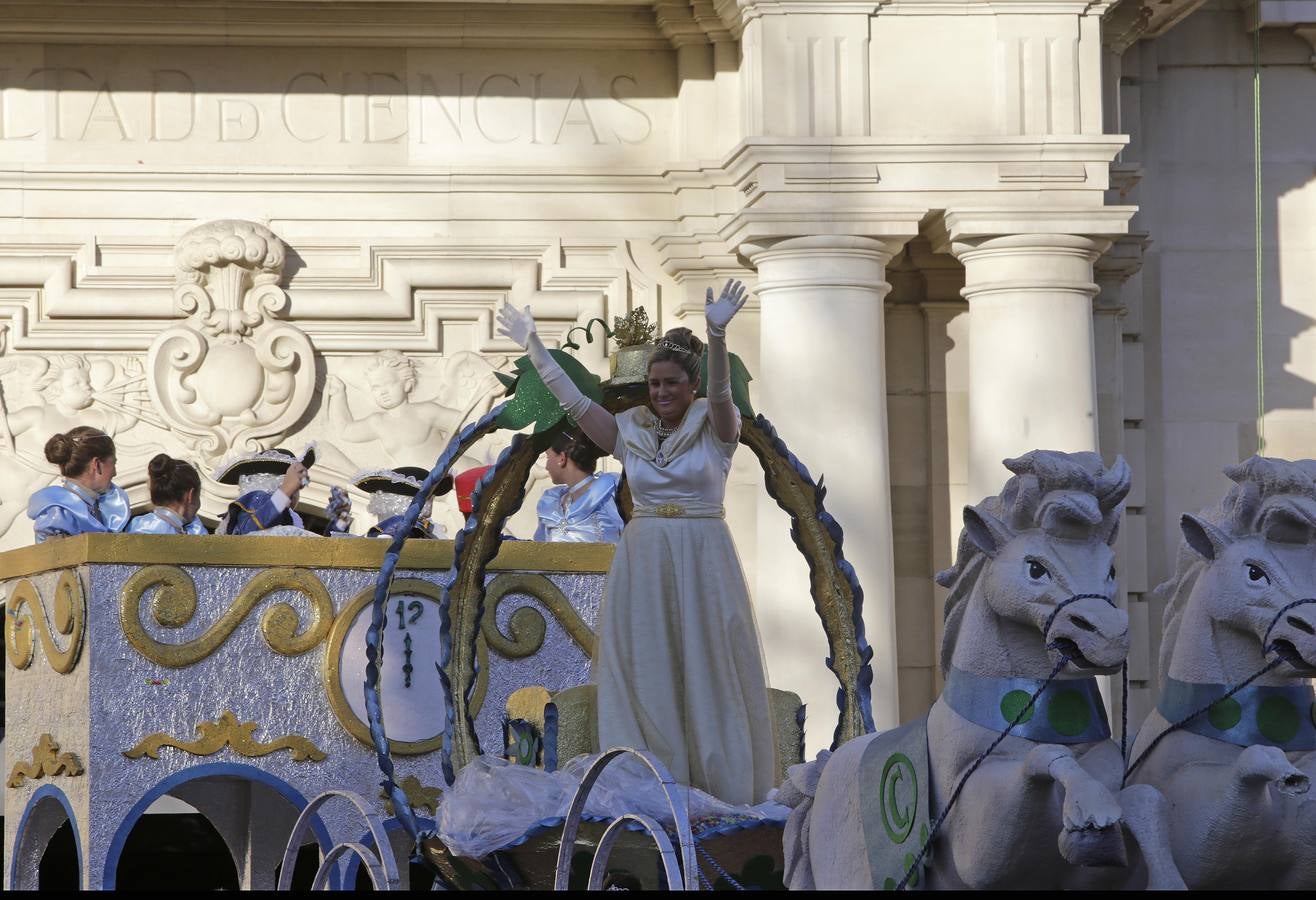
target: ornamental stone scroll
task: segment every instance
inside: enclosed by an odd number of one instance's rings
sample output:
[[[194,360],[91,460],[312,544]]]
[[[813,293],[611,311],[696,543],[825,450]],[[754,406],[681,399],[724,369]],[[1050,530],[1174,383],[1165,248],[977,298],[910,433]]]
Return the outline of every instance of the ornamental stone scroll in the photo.
[[[152,401],[175,431],[185,438],[201,456],[212,462],[226,454],[265,449],[277,442],[307,410],[315,396],[314,348],[304,332],[282,319],[289,301],[279,284],[285,260],[285,245],[269,228],[242,220],[215,220],[192,229],[181,238],[175,252],[176,269],[175,302],[189,318],[163,332],[153,342],[148,355],[148,385]]]

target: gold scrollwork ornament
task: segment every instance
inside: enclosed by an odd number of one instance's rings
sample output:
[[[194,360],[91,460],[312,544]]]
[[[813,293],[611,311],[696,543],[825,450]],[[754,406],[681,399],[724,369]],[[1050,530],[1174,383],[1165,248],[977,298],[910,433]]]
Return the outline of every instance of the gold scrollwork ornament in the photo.
[[[49,664],[58,674],[67,674],[76,667],[85,638],[87,610],[80,578],[74,570],[63,570],[56,583],[52,609],[49,614],[35,586],[28,580],[20,581],[13,589],[7,601],[4,630],[7,656],[16,669],[24,670],[30,667],[34,658],[35,644],[33,634],[35,629]],[[55,643],[54,632],[69,639],[62,650]]]
[[[481,629],[490,649],[509,659],[525,658],[539,651],[546,636],[546,623],[541,613],[532,606],[523,606],[514,611],[508,622],[508,636],[501,633],[497,623],[499,605],[510,595],[526,595],[542,603],[561,624],[573,641],[590,657],[594,655],[595,635],[572,605],[566,594],[544,575],[528,573],[510,573],[497,576],[489,583],[486,594],[486,608]]]
[[[260,619],[260,632],[272,650],[286,656],[300,655],[317,646],[328,634],[333,621],[333,603],[328,591],[312,571],[295,568],[275,568],[261,571],[245,584],[224,614],[200,636],[188,642],[175,644],[158,641],[148,634],[140,619],[141,600],[154,588],[151,610],[155,622],[166,628],[180,628],[190,623],[196,614],[198,601],[195,583],[183,569],[165,564],[141,568],[126,580],[121,593],[120,618],[124,634],[130,645],[145,658],[159,665],[174,668],[190,666],[210,656],[237,628],[251,611],[269,595],[282,591],[294,591],[306,597],[311,603],[310,623],[299,633],[302,623],[298,613],[288,602],[275,603]]]
[[[44,733],[39,736],[38,743],[33,749],[31,762],[18,762],[12,768],[6,784],[10,788],[19,788],[29,779],[38,779],[62,775],[75,778],[84,774],[84,768],[78,756],[70,752],[59,753],[60,745],[49,733]]]
[[[194,727],[200,737],[192,741],[182,741],[163,732],[157,732],[146,736],[122,755],[130,759],[139,759],[144,756],[157,760],[162,747],[173,747],[197,756],[213,755],[226,747],[241,756],[251,758],[264,756],[282,750],[289,750],[293,761],[323,761],[327,755],[315,746],[313,742],[303,736],[290,734],[265,742],[256,740],[253,733],[260,727],[255,721],[239,723],[235,712],[225,710],[216,721],[199,723]]]
[[[442,789],[425,785],[415,775],[409,775],[398,781],[399,785],[412,808],[418,811],[426,811],[432,816],[436,815],[442,798]],[[384,806],[388,815],[392,816],[396,814],[391,798],[385,790],[381,790],[379,797],[384,800]]]

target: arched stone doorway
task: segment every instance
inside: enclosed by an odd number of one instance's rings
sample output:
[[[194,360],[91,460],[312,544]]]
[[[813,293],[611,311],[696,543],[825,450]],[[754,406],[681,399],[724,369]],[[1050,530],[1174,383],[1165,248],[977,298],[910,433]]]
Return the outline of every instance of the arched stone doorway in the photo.
[[[53,886],[48,883],[53,876],[52,868],[56,868],[66,875],[65,862],[52,860],[46,868],[47,884],[42,885],[42,862],[58,830],[67,823],[72,834],[73,852],[70,861],[74,870],[73,886],[80,889],[83,885],[82,874],[82,848],[78,825],[72,806],[63,791],[52,785],[43,785],[35,792],[24,810],[16,830],[15,850],[10,865],[10,890],[35,890]]]
[[[247,765],[223,763],[191,767],[166,779],[140,798],[118,826],[105,860],[103,886],[107,890],[132,887],[138,876],[131,871],[136,831],[153,827],[142,822],[147,810],[159,797],[171,796],[193,807],[205,825],[190,820],[190,835],[185,835],[170,852],[188,852],[188,838],[194,846],[189,849],[203,858],[215,855],[217,839],[232,866],[234,888],[246,890],[274,890],[278,866],[294,822],[307,801],[295,788],[272,774]],[[178,888],[222,888],[224,884],[200,884],[200,880],[216,880],[216,870],[198,868],[181,870],[186,875],[176,884],[150,886]],[[317,819],[312,826],[322,854],[332,846],[326,827]]]

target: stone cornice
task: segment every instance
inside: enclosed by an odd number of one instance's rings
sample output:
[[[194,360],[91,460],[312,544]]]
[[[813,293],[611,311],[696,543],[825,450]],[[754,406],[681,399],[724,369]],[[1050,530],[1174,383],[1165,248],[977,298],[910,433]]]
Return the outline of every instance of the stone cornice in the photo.
[[[167,3],[142,0],[8,0],[0,6],[0,32],[7,43],[35,43],[326,46],[493,47],[668,49],[671,45],[648,4],[615,0],[572,0],[568,3],[522,0],[515,3],[440,2],[289,0],[218,0],[208,3]]]
[[[951,208],[929,223],[926,232],[936,253],[951,252],[953,243],[1010,235],[1068,235],[1107,238],[1128,234],[1128,223],[1138,208],[1129,206],[1094,206],[1090,208],[1039,208],[1033,207]]]
[[[276,166],[200,166],[158,167],[150,171],[122,166],[26,165],[16,167],[0,166],[0,189],[21,190],[173,191],[213,190],[217,179],[226,182],[225,192],[258,191],[270,193],[327,192],[334,193],[407,192],[446,193],[456,191],[583,193],[672,193],[666,178],[652,171],[609,168],[589,169],[559,167],[528,168],[438,167],[421,166],[307,170]]]
[[[713,0],[716,10],[730,32],[738,37],[747,23],[764,16],[781,15],[807,15],[811,16],[844,15],[884,16],[893,15],[938,16],[967,15],[1103,15],[1118,0]]]
[[[719,230],[719,234],[728,245],[738,247],[743,244],[788,237],[852,236],[896,239],[898,244],[918,234],[920,223],[929,211],[925,209],[846,207],[837,205],[824,210],[773,210],[747,209],[732,218]]]
[[[1045,162],[1054,161],[1111,162],[1128,141],[1124,135],[1063,135],[971,138],[940,138],[936,140],[828,137],[822,138],[779,137],[756,137],[740,142],[726,157],[723,167],[737,182],[753,167],[767,163],[819,163],[838,164],[908,162],[928,163],[993,162]]]

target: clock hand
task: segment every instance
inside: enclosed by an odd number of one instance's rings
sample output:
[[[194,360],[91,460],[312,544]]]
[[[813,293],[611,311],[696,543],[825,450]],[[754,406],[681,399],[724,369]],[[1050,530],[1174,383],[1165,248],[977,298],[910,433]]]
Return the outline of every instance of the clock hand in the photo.
[[[402,668],[404,675],[404,688],[411,688],[411,676],[413,669],[411,662],[412,650],[412,641],[411,636],[408,632],[404,638],[404,651],[405,661]]]

